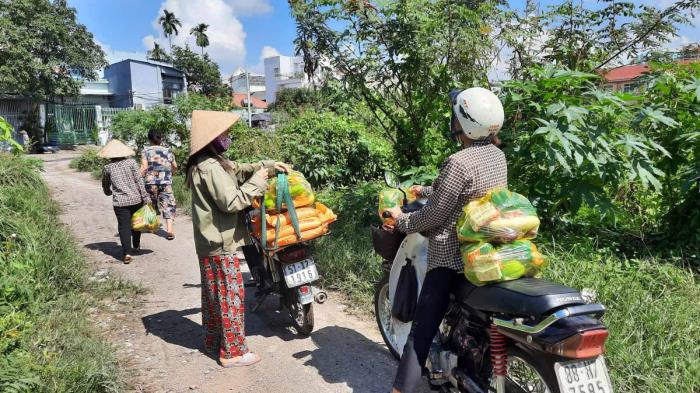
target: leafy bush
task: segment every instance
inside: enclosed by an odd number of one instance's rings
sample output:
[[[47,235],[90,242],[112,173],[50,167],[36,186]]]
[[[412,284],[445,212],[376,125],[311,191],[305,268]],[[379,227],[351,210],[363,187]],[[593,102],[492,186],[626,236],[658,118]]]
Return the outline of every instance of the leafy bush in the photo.
[[[252,128],[248,128],[244,123],[238,122],[231,130],[232,145],[227,152],[228,159],[246,162],[252,162],[265,159],[283,161],[286,159],[282,139],[279,134],[273,131],[269,131]]]
[[[98,156],[99,149],[86,149],[81,155],[71,160],[69,167],[76,170],[83,172],[89,172],[102,171],[103,167],[109,162],[109,160]]]
[[[112,133],[114,138],[129,142],[133,142],[139,151],[147,144],[149,143],[147,137],[149,129],[154,128],[161,132],[164,141],[172,140],[177,134],[177,128],[182,126],[176,122],[175,113],[171,108],[164,106],[155,106],[147,110],[121,111],[112,119]]]
[[[657,190],[661,188],[658,178],[664,175],[655,165],[653,157],[658,154],[667,154],[666,150],[640,128],[631,127],[639,108],[631,103],[632,98],[597,89],[598,76],[594,75],[550,68],[532,70],[533,80],[507,82],[505,86],[505,111],[509,116],[502,133],[509,163],[509,173],[513,186],[533,199],[548,218],[561,211],[575,213],[584,204],[599,208],[603,213],[614,214],[613,196],[618,186],[636,178],[643,187]],[[649,118],[650,124],[658,124],[664,120],[663,112],[657,112],[658,116]]]
[[[315,187],[350,185],[361,181],[380,177],[384,168],[390,165],[390,148],[377,138],[373,138],[364,131],[364,126],[345,117],[327,113],[304,113],[286,125],[281,132],[288,161],[306,176]]]
[[[85,279],[87,266],[74,241],[59,221],[57,204],[50,200],[48,190],[38,173],[41,162],[20,157],[0,156],[0,282],[0,391],[41,392],[112,392],[124,389],[123,377],[114,357],[114,349],[102,342],[93,324],[87,317],[87,308],[93,300]]]

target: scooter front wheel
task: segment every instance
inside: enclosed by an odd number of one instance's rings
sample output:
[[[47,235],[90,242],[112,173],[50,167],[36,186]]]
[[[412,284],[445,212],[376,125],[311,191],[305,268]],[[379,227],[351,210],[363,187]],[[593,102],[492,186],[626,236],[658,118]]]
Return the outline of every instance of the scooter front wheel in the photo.
[[[386,273],[380,282],[376,284],[375,289],[374,303],[375,311],[375,316],[379,330],[386,345],[390,352],[396,359],[400,359],[406,340],[408,334],[397,334],[397,330],[400,331],[406,329],[397,329],[401,325],[406,325],[392,318],[391,312],[390,293],[389,274]]]

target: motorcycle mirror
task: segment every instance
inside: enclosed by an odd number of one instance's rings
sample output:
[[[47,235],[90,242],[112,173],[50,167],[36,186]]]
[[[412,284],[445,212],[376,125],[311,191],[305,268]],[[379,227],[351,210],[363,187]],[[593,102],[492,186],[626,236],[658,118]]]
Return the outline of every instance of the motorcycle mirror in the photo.
[[[393,188],[400,189],[400,183],[399,178],[397,174],[391,171],[385,171],[384,176],[385,182],[388,186]]]

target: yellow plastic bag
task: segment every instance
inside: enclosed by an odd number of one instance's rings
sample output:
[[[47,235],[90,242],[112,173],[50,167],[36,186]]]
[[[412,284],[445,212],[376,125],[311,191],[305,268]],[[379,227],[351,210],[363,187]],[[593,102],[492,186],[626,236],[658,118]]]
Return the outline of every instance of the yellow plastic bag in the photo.
[[[150,204],[146,204],[132,215],[132,230],[140,232],[156,232],[160,227],[160,217]]]
[[[382,217],[382,213],[390,208],[403,206],[403,201],[404,195],[400,189],[387,188],[380,191],[379,196],[378,213],[384,224],[391,225],[395,223],[393,218],[386,218]],[[402,189],[406,194],[407,203],[413,203],[417,198],[415,194],[409,189]]]
[[[289,190],[291,196],[295,207],[303,207],[312,205],[315,201],[315,195],[310,184],[300,172],[295,171],[291,171],[288,176]],[[273,213],[276,209],[276,200],[277,192],[276,188],[277,184],[277,177],[274,177],[268,181],[268,188],[264,196],[263,202],[267,211]],[[282,204],[282,211],[286,210],[286,205]],[[253,207],[259,207],[259,202],[258,204]]]
[[[528,199],[521,195],[504,189],[494,189],[481,198],[471,202],[465,206],[457,223],[457,229],[458,237],[461,242],[487,242],[506,243],[521,239],[532,239],[536,237],[540,222],[537,216],[536,211]]]
[[[464,266],[464,274],[470,282],[479,286],[491,283],[513,280],[523,277],[533,277],[541,273],[547,265],[547,260],[537,249],[533,242],[527,240],[518,240],[512,243],[496,247],[488,243],[466,244],[462,245],[460,249]]]

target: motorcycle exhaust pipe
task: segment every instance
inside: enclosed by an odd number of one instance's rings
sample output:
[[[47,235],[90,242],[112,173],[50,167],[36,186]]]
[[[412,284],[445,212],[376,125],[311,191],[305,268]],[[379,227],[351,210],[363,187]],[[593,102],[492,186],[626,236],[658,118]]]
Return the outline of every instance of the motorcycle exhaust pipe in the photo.
[[[328,296],[326,292],[324,291],[317,291],[314,296],[314,299],[316,303],[321,304],[325,303],[328,298]]]
[[[463,371],[458,368],[454,368],[452,372],[453,375],[457,381],[460,388],[469,393],[486,393],[474,380]]]

